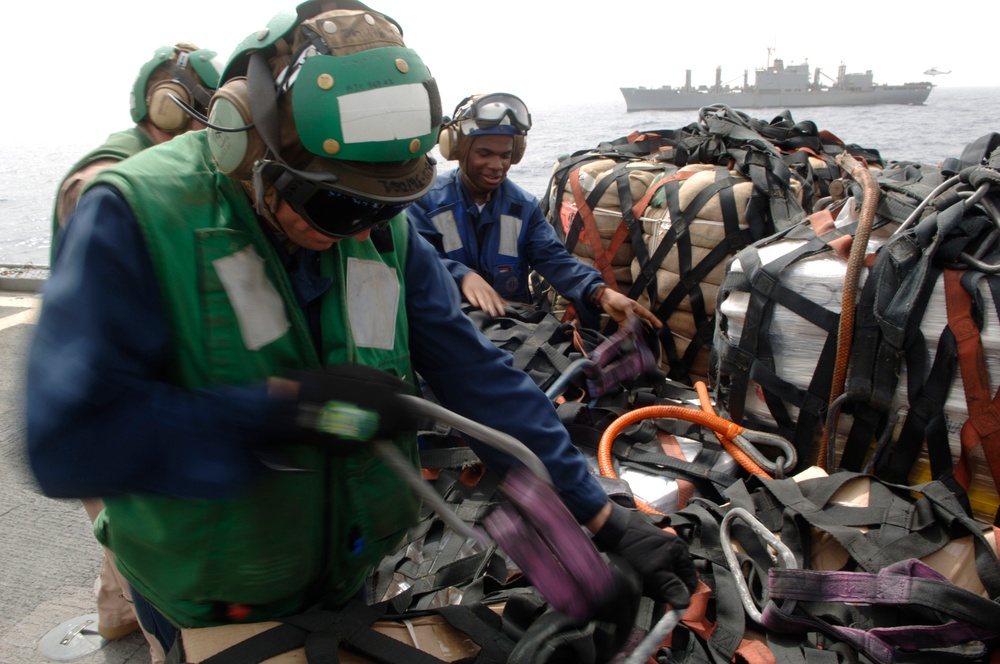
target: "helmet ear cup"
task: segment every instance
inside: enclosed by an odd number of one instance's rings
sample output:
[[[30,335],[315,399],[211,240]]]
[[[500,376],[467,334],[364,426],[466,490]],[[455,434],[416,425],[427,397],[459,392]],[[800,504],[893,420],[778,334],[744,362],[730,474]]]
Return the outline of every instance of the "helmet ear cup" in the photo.
[[[516,164],[520,162],[524,155],[526,148],[526,136],[522,135],[515,135],[514,137],[511,161],[512,164]]]
[[[190,116],[171,98],[171,94],[185,104],[191,105],[192,101],[191,93],[184,85],[175,80],[164,80],[151,87],[146,98],[149,120],[159,129],[170,134],[174,134],[186,130],[190,123]]]
[[[458,139],[456,130],[453,125],[448,125],[443,128],[439,135],[438,145],[439,151],[443,159],[448,160],[458,160],[457,145]]]
[[[443,159],[448,160],[459,160],[461,156],[459,146],[460,138],[457,130],[454,125],[448,125],[441,130],[438,141],[438,149]],[[511,163],[516,164],[520,162],[524,155],[526,147],[526,137],[523,135],[514,135]]]
[[[235,131],[222,131],[216,127],[238,129],[253,124],[253,120],[249,102],[249,93],[246,78],[240,77],[229,80],[215,91],[209,105],[209,119],[208,140],[213,159],[220,171],[227,175],[243,180],[250,179],[255,162],[262,158],[266,151],[266,146],[258,131],[252,128]]]

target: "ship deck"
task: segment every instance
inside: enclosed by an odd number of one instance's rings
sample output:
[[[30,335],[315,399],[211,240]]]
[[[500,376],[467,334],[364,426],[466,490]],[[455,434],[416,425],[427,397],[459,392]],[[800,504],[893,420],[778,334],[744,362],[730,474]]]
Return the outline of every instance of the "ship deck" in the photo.
[[[37,290],[45,271],[14,276],[0,274],[0,454],[0,569],[0,595],[4,600],[4,610],[0,616],[0,664],[43,664],[54,660],[41,655],[39,644],[49,644],[48,633],[64,623],[96,611],[93,588],[103,553],[94,538],[87,515],[79,500],[57,500],[46,497],[38,491],[27,463],[24,445],[24,361],[42,299]],[[137,632],[90,652],[79,644],[57,652],[65,656],[81,652],[87,656],[72,660],[87,664],[147,664],[150,660],[148,647],[141,633]],[[88,644],[99,645],[100,637],[92,636]]]

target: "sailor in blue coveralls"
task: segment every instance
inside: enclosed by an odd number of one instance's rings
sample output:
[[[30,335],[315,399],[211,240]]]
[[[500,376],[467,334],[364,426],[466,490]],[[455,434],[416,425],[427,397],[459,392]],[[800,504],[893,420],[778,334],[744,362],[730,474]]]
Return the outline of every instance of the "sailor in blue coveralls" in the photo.
[[[454,118],[446,123],[439,136],[439,150],[445,159],[458,161],[460,167],[439,177],[433,188],[406,211],[419,231],[436,248],[467,302],[493,316],[504,315],[504,301],[530,303],[529,274],[534,269],[562,295],[573,303],[585,327],[597,327],[602,310],[619,323],[631,312],[659,329],[663,324],[648,310],[618,291],[607,287],[597,269],[581,262],[565,248],[542,212],[537,198],[506,178],[509,168],[523,157],[527,132],[532,120],[524,102],[514,95],[503,93],[467,96],[454,110]]]

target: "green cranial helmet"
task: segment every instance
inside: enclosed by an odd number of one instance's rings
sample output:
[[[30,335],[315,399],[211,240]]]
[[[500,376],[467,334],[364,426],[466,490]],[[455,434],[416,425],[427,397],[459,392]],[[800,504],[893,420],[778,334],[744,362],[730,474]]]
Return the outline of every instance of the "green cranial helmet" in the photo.
[[[441,122],[441,104],[435,80],[418,54],[405,46],[400,27],[395,21],[357,2],[312,0],[273,18],[266,28],[246,38],[235,50],[223,73],[223,82],[246,76],[253,123],[267,147],[266,160],[277,161],[308,174],[313,180],[326,176],[325,187],[359,197],[382,202],[412,201],[424,194],[434,181],[434,163],[426,154],[434,147]],[[270,90],[270,108],[260,101]],[[264,78],[264,61],[269,79],[263,87],[259,79]]]
[[[200,48],[190,43],[181,42],[173,46],[164,45],[156,49],[152,58],[141,67],[130,93],[130,113],[134,122],[139,123],[148,116],[147,95],[156,78],[179,78],[191,89],[192,101],[203,110],[207,107],[208,100],[219,83],[222,69],[222,65],[215,51]]]

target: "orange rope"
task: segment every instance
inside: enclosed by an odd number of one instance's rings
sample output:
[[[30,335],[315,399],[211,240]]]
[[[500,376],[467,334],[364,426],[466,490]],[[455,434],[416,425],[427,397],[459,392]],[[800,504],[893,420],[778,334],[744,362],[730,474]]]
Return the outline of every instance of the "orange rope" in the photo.
[[[754,475],[768,477],[772,476],[765,471],[747,455],[729,438],[724,436],[715,430],[715,434],[726,451],[737,461],[744,470]],[[706,384],[702,381],[698,381],[694,383],[698,394],[701,407],[703,411],[714,414],[715,412],[711,402]]]
[[[743,432],[743,427],[710,413],[680,406],[662,405],[653,405],[629,411],[612,422],[604,432],[599,443],[598,454],[599,470],[604,477],[617,478],[613,468],[611,452],[614,441],[620,432],[635,422],[650,418],[670,418],[690,421],[712,429],[726,438],[731,439]],[[642,499],[635,498],[636,505],[642,511],[649,514],[664,515]]]
[[[844,281],[834,371],[828,403],[832,412],[835,402],[844,392],[853,338],[857,293],[867,247],[881,191],[870,171],[845,151],[837,156],[837,164],[862,186],[864,197],[856,234],[852,242]],[[827,460],[829,454],[828,443],[830,419],[825,422],[816,457],[816,463],[820,468],[829,471]]]

